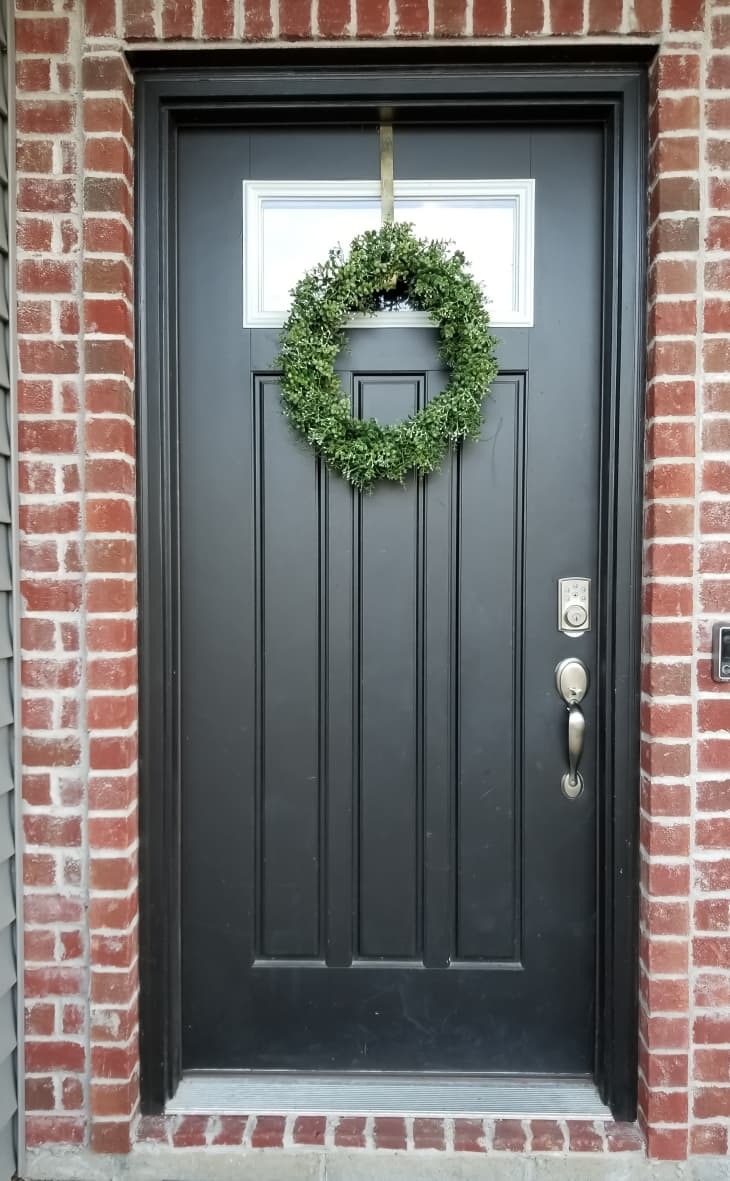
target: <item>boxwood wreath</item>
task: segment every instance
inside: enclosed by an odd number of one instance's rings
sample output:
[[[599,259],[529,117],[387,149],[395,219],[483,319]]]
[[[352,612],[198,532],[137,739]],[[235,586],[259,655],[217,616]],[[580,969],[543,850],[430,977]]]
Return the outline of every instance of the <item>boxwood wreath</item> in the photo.
[[[409,224],[386,222],[379,230],[365,232],[354,239],[346,255],[338,246],[324,261],[306,273],[293,290],[293,303],[283,330],[278,364],[282,371],[281,388],[284,411],[293,427],[299,430],[325,462],[359,490],[381,479],[400,481],[412,470],[425,475],[438,467],[449,445],[480,436],[483,402],[498,371],[495,355],[496,340],[489,331],[489,318],[482,290],[467,268],[465,256],[444,242],[418,239]],[[381,425],[374,419],[356,419],[333,366],[345,343],[346,322],[353,313],[373,314],[382,308],[406,303],[429,314],[439,330],[439,353],[450,374],[446,388],[417,413],[394,425]]]

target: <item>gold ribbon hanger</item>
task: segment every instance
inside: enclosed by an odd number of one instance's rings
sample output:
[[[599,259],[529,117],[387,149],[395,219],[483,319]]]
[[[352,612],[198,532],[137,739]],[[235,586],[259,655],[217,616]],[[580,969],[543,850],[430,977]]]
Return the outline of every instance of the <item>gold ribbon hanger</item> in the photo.
[[[394,222],[394,167],[393,144],[393,129],[392,124],[381,124],[379,128],[380,144],[380,176],[381,198],[381,218],[382,224]]]

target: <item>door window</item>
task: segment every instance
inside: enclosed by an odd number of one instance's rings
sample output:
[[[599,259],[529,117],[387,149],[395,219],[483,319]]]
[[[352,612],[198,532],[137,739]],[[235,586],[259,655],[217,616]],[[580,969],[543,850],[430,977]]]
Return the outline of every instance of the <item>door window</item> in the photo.
[[[337,244],[346,249],[353,236],[380,225],[380,198],[378,181],[253,181],[244,181],[244,327],[282,326],[288,309],[290,292],[304,272],[324,259]],[[530,326],[533,322],[534,229],[534,180],[420,181],[395,181],[395,219],[412,223],[421,237],[449,240],[464,253],[487,296],[494,326]],[[401,308],[371,317],[353,317],[353,322],[381,327],[430,322],[424,313]]]

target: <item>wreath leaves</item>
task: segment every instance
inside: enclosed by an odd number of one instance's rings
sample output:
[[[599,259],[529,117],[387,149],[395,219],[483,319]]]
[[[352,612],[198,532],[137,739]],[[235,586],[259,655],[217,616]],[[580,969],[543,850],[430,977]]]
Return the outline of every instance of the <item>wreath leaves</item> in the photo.
[[[448,447],[466,438],[478,438],[482,421],[482,404],[497,373],[496,342],[489,329],[489,318],[482,290],[468,270],[463,252],[452,250],[447,243],[416,238],[412,225],[386,222],[378,231],[368,231],[354,238],[346,255],[339,246],[300,279],[293,292],[293,303],[283,329],[278,364],[282,371],[281,388],[284,414],[327,463],[358,489],[365,489],[381,478],[401,482],[410,471],[426,474],[438,468]],[[439,329],[439,353],[450,375],[446,388],[417,413],[392,426],[353,417],[350,404],[334,368],[337,356],[346,344],[346,322],[352,313],[373,314],[389,302],[401,302],[407,297],[410,306],[427,312]]]

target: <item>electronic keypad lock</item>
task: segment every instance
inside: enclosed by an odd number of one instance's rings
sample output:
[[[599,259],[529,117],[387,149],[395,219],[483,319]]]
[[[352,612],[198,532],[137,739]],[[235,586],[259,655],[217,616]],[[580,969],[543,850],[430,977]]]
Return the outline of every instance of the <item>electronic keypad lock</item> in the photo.
[[[591,626],[591,579],[580,577],[565,577],[558,580],[558,628],[564,634],[570,636],[578,636],[590,630]]]
[[[712,678],[718,682],[730,682],[730,624],[717,623],[713,624],[712,664]]]

